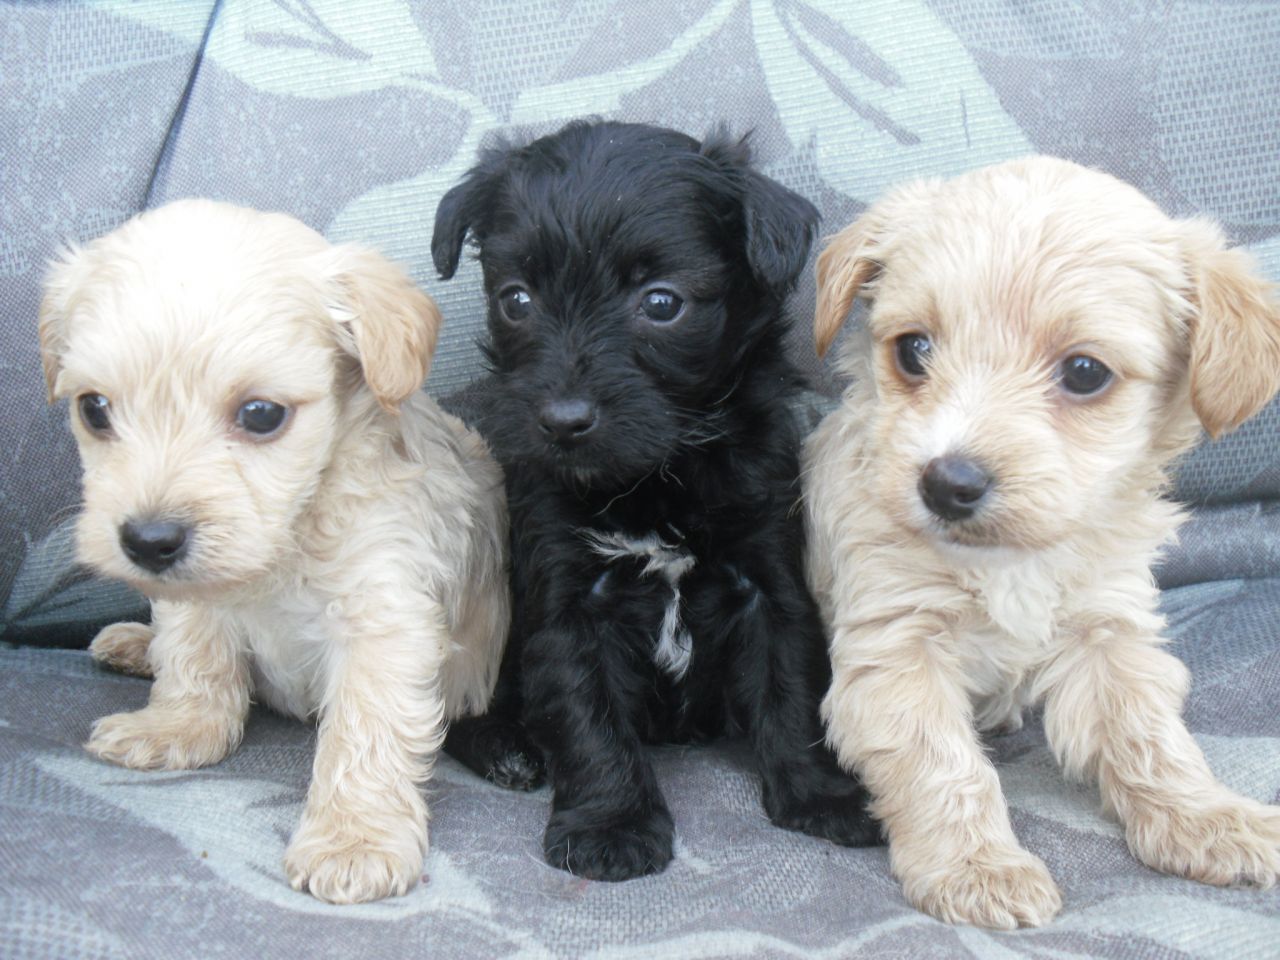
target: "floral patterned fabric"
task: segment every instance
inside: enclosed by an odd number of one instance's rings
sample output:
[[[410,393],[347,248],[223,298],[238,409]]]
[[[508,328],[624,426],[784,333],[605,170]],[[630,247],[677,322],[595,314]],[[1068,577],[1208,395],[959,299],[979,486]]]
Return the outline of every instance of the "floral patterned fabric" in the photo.
[[[0,449],[0,640],[82,646],[99,623],[142,611],[140,598],[76,568],[71,531],[79,470],[63,407],[46,407],[34,328],[43,266],[63,242],[99,236],[141,209],[196,194],[292,213],[335,240],[368,242],[401,261],[440,303],[447,322],[428,390],[455,395],[481,372],[475,340],[483,320],[478,268],[469,260],[449,284],[433,276],[428,250],[434,206],[490,136],[534,137],[582,114],[655,122],[701,134],[719,122],[752,134],[762,169],[815,201],[834,232],[894,182],[920,175],[944,176],[1027,152],[1055,153],[1127,178],[1175,215],[1212,215],[1280,281],[1280,4],[1178,0],[575,0],[98,0],[94,2],[0,2]],[[0,649],[0,955],[265,955],[433,952],[440,955],[846,955],[862,949],[888,956],[1275,956],[1280,934],[1278,895],[1210,890],[1138,868],[1088,791],[1062,785],[1036,727],[994,743],[1022,839],[1048,861],[1068,895],[1065,915],[1047,930],[1007,935],[948,929],[909,910],[888,874],[884,851],[846,851],[770,828],[759,813],[755,784],[737,747],[657,751],[657,761],[680,828],[680,854],[667,874],[618,886],[586,884],[542,866],[537,853],[547,796],[502,794],[443,762],[437,783],[429,882],[401,901],[340,910],[291,892],[283,880],[278,857],[300,807],[310,756],[310,731],[267,713],[255,714],[245,746],[224,764],[196,774],[134,774],[93,762],[77,748],[94,716],[143,702],[145,684],[96,671],[79,652]],[[1280,577],[1280,404],[1241,430],[1190,455],[1174,491],[1198,510],[1161,572],[1178,649],[1197,677],[1189,717],[1217,770],[1229,783],[1263,800],[1277,800]],[[840,387],[811,351],[812,279],[794,297],[794,356],[812,375],[818,412]]]

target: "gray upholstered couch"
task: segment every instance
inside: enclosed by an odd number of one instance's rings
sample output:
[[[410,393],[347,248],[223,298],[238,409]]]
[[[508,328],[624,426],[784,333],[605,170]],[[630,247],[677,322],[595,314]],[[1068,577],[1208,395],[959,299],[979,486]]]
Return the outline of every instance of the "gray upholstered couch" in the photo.
[[[710,956],[738,955],[1280,957],[1280,893],[1208,889],[1138,867],[1090,791],[1061,782],[1036,724],[993,744],[1021,839],[1045,859],[1065,889],[1065,913],[1049,928],[1006,935],[946,927],[909,909],[888,873],[884,850],[845,850],[769,827],[744,755],[735,745],[654,751],[679,829],[677,858],[663,875],[615,886],[585,882],[543,866],[538,851],[548,794],[505,794],[445,760],[433,785],[433,844],[423,884],[398,901],[332,908],[287,888],[279,861],[307,782],[313,733],[302,725],[256,710],[243,747],[225,763],[198,773],[138,774],[93,761],[78,748],[94,717],[144,702],[146,683],[100,671],[78,649],[98,624],[138,610],[139,598],[76,571],[66,521],[75,508],[77,466],[63,410],[45,408],[34,329],[42,265],[64,239],[94,237],[146,206],[198,194],[291,212],[336,239],[362,239],[404,262],[443,306],[448,328],[428,388],[453,394],[479,371],[474,341],[482,313],[474,264],[446,285],[430,274],[428,248],[434,204],[492,130],[536,135],[582,113],[654,121],[699,133],[721,119],[754,135],[763,168],[817,202],[834,230],[893,182],[920,174],[948,174],[1032,150],[1062,155],[1128,178],[1174,214],[1212,214],[1280,280],[1280,4],[959,0],[530,0],[520,3],[311,0],[97,2],[0,3],[0,585],[0,948],[3,956]],[[1275,406],[1240,433],[1194,453],[1179,474],[1176,495],[1197,504],[1197,516],[1161,571],[1174,646],[1196,675],[1187,717],[1221,778],[1240,791],[1274,803],[1280,786],[1280,449]],[[811,281],[796,295],[794,350],[828,396],[835,386],[810,356]]]

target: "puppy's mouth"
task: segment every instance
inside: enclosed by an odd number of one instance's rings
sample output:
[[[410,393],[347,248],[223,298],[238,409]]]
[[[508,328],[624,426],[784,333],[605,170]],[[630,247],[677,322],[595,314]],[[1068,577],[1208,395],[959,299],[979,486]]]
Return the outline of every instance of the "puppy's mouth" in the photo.
[[[931,516],[925,525],[924,534],[934,540],[944,545],[979,549],[986,548],[999,548],[1011,546],[999,531],[992,529],[990,525],[975,520],[965,521],[944,521]]]
[[[210,549],[206,534],[198,524],[169,524],[182,529],[168,529],[161,525],[126,523],[119,528],[118,548],[120,560],[113,574],[150,598],[175,601],[207,601],[251,587],[269,577],[270,570],[219,562],[218,551]],[[240,555],[237,559],[242,563],[249,557]]]
[[[993,505],[965,519],[946,520],[925,509],[918,498],[913,498],[902,524],[916,535],[942,549],[958,551],[964,556],[993,555],[1007,552],[1020,553],[1045,549],[1057,541],[1046,532],[1024,523]]]

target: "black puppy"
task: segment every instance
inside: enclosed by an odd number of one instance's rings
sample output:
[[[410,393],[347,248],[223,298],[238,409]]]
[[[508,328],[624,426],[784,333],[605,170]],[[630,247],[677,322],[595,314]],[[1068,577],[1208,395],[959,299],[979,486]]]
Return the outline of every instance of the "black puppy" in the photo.
[[[763,805],[774,823],[852,845],[880,842],[861,785],[843,774],[825,748],[817,707],[831,679],[823,628],[802,576],[802,526],[796,514],[799,430],[788,404],[802,382],[784,355],[784,301],[806,261],[819,216],[811,203],[750,169],[747,145],[717,133],[702,144],[678,132],[642,125],[576,122],[523,148],[492,148],[439,205],[431,249],[441,277],[453,276],[468,232],[478,246],[489,307],[488,359],[496,376],[489,410],[479,423],[506,469],[511,515],[515,618],[503,676],[507,705],[522,694],[526,728],[545,753],[554,797],[544,843],[547,862],[582,876],[613,881],[662,870],[672,857],[672,821],[641,744],[686,740],[742,731],[750,737],[763,781]],[[466,762],[492,777],[504,758],[480,756],[474,729],[462,726],[451,744]]]

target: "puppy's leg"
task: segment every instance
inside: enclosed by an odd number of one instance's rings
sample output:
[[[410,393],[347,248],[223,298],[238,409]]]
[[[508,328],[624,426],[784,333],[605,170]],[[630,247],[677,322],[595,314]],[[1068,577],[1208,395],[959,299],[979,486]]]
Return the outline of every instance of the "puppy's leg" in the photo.
[[[530,732],[546,754],[553,792],[552,811],[544,837],[544,855],[549,864],[586,878],[615,882],[662,871],[672,857],[673,823],[637,733],[636,720],[642,705],[643,674],[625,659],[626,640],[620,627],[602,618],[584,619],[536,632],[527,638],[523,665],[525,709]]]
[[[155,632],[152,626],[140,623],[123,622],[106,626],[96,634],[88,649],[94,660],[113,670],[144,678],[151,678],[153,674],[148,658],[148,650]]]
[[[520,664],[522,645],[514,631],[508,641],[492,699],[486,713],[480,716],[458,718],[450,724],[444,746],[445,751],[483,778],[508,789],[531,790],[541,785],[545,777],[545,766],[541,752],[529,737],[521,721]]]
[[[147,707],[135,712],[116,714],[98,720],[85,747],[99,757],[128,767],[180,769],[199,767],[220,761],[238,745],[249,706],[249,677],[239,638],[214,609],[194,604],[158,602],[154,604],[152,628],[136,624],[120,624],[101,632],[95,640],[95,657],[123,638],[131,659],[150,628],[155,631],[143,655],[155,674]]]
[[[436,681],[450,641],[443,611],[414,602],[415,592],[407,587],[397,593],[345,601],[345,635],[335,638],[329,659],[312,778],[301,822],[285,854],[284,865],[292,887],[333,903],[362,902],[405,893],[418,879],[427,843],[427,808],[418,785],[428,777],[434,756],[444,738],[445,706]]]
[[[762,804],[774,824],[854,847],[883,843],[880,826],[866,810],[871,798],[856,777],[842,771],[824,742],[818,706],[831,681],[824,631],[815,605],[798,577],[786,578],[775,570],[770,577],[757,570],[751,579],[731,568],[724,569],[734,582],[702,591],[705,596],[719,592],[734,610],[723,622],[735,625],[728,647],[734,651],[733,695],[745,715],[762,779]]]
[[[969,696],[960,681],[962,674],[947,650],[946,626],[926,616],[914,616],[837,631],[834,644],[834,683],[823,705],[831,740],[843,765],[859,771],[875,799],[872,809],[888,830],[891,865],[911,903],[942,920],[1000,928],[1041,925],[1061,909],[1061,896],[1043,863],[1021,847],[1013,831],[994,767],[984,754],[971,722]]]
[[[1091,630],[1052,663],[1041,680],[1047,692],[1045,726],[1051,745],[1068,774],[1097,777],[1104,801],[1124,825],[1129,846],[1137,859],[1158,870],[1217,885],[1244,883],[1270,887],[1280,878],[1280,809],[1234,794],[1215,779],[1200,749],[1179,717],[1190,677],[1180,660],[1160,648],[1161,640],[1127,625],[1106,625]]]

